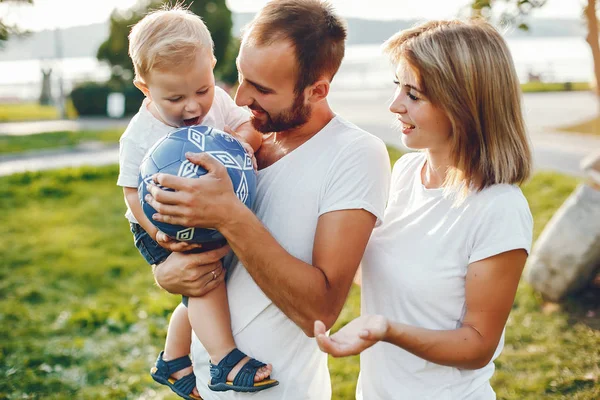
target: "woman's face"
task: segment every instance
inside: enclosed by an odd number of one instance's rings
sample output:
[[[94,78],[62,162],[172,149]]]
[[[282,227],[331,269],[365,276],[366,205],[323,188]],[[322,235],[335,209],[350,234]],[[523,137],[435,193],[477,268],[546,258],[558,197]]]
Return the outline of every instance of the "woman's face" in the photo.
[[[402,134],[402,140],[405,146],[412,149],[419,149],[439,152],[449,150],[451,131],[451,124],[449,119],[442,110],[434,106],[424,94],[418,84],[417,76],[414,71],[406,61],[401,60],[396,71],[396,90],[394,99],[390,106],[390,112],[396,114]]]

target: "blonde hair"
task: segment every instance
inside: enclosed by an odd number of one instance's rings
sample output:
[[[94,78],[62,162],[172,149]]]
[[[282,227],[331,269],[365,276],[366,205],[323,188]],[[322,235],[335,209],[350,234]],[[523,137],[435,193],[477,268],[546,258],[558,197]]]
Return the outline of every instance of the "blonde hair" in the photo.
[[[462,200],[472,189],[479,190],[494,184],[521,184],[529,177],[532,167],[532,157],[522,114],[520,86],[509,50],[502,36],[488,23],[482,20],[443,20],[426,22],[410,29],[399,32],[386,41],[382,47],[396,65],[403,59],[414,69],[421,89],[432,104],[442,110],[450,120],[452,128],[451,139],[452,166],[447,172],[443,187],[455,189]]]
[[[200,17],[180,5],[166,6],[162,9],[150,12],[133,27],[129,35],[129,55],[133,63],[135,72],[135,80],[144,82],[150,72],[154,69],[164,71],[178,66],[190,64],[195,58],[198,51],[204,49],[209,50],[213,56],[213,41],[209,31]]]

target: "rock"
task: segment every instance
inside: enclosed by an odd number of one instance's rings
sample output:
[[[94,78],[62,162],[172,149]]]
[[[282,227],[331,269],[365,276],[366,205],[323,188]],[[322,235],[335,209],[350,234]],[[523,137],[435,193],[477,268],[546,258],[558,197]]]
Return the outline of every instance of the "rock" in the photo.
[[[537,241],[529,257],[525,272],[525,279],[546,298],[553,301],[557,301],[563,298],[568,294],[573,293],[586,286],[595,276],[600,266],[600,191],[587,184],[580,184],[551,219]]]

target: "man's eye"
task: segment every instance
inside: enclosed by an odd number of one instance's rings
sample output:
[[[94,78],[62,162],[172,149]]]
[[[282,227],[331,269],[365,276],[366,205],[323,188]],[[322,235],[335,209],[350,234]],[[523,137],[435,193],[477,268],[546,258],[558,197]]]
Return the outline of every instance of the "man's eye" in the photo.
[[[259,93],[264,94],[270,93],[267,90],[257,87],[257,91],[259,91]]]

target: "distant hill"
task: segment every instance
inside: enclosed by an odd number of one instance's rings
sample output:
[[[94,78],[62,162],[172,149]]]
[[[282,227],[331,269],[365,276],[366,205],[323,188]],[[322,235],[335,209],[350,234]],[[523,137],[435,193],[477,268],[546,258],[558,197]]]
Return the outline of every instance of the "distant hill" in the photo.
[[[11,61],[35,59],[51,59],[56,57],[55,36],[55,31],[39,31],[24,37],[11,37],[0,50],[0,61]],[[62,57],[66,58],[87,57],[95,57],[98,47],[108,37],[109,31],[108,21],[104,24],[96,24],[63,29],[58,32],[62,40]],[[403,20],[385,21],[348,18],[348,45],[365,44],[380,44],[397,31],[411,26],[418,22],[417,20]],[[586,30],[582,21],[577,19],[535,19],[530,22],[530,32],[525,32],[512,28],[507,32],[506,37],[566,37],[572,36],[585,37]],[[233,34],[238,36],[242,27],[252,20],[253,13],[234,13],[233,18]]]
[[[0,61],[16,61],[34,59],[50,59],[55,58],[57,53],[56,46],[56,34],[58,34],[62,42],[62,57],[67,58],[90,57],[96,57],[96,53],[101,43],[105,41],[109,34],[109,26],[108,22],[104,24],[94,24],[63,29],[57,32],[49,30],[34,32],[22,37],[18,36],[11,37],[0,50]]]

